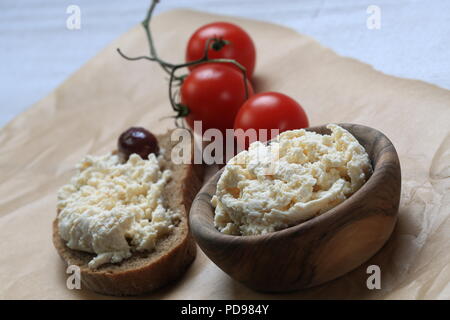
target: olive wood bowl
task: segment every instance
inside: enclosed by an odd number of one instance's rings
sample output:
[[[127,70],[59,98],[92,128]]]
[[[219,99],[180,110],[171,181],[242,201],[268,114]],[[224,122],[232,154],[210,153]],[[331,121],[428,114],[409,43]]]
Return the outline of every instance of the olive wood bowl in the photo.
[[[309,220],[282,230],[262,235],[250,236],[234,236],[221,233],[213,226],[214,209],[211,203],[211,197],[215,194],[217,182],[223,170],[218,171],[203,187],[195,198],[190,211],[190,224],[192,232],[199,246],[213,262],[234,279],[255,290],[267,292],[286,292],[316,286],[341,276],[356,268],[365,262],[381,249],[392,233],[397,219],[401,187],[401,172],[398,156],[392,143],[384,134],[372,128],[355,124],[339,124],[353,134],[366,150],[373,166],[373,173],[361,188],[342,203],[326,212]],[[322,134],[330,134],[325,125],[306,129]]]

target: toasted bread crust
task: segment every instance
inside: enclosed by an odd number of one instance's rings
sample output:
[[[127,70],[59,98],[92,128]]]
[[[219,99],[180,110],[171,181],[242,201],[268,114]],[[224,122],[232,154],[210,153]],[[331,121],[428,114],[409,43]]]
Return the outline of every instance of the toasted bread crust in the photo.
[[[107,264],[96,269],[89,269],[87,265],[94,255],[89,253],[71,249],[67,247],[64,240],[60,237],[58,227],[58,218],[53,221],[53,243],[62,259],[69,265],[75,265],[80,266],[82,286],[101,294],[121,296],[128,295],[137,295],[153,291],[180,277],[194,260],[196,255],[196,245],[189,231],[188,220],[188,215],[193,199],[201,186],[203,170],[201,165],[186,164],[174,165],[170,160],[170,152],[175,143],[170,141],[170,131],[165,134],[157,137],[160,145],[166,150],[164,156],[168,165],[174,174],[172,180],[164,191],[167,206],[179,212],[181,217],[177,226],[169,236],[157,242],[155,250],[149,253],[135,253],[129,258],[118,264]]]

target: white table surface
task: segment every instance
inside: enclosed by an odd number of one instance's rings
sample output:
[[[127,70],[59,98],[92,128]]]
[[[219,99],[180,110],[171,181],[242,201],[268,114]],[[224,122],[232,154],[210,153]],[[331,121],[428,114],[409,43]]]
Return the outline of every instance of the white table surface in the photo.
[[[182,7],[229,15],[233,15],[268,21],[284,25],[311,36],[342,55],[353,57],[372,65],[378,70],[392,75],[423,80],[450,89],[450,0],[304,0],[300,1],[288,0],[226,0],[163,0],[156,12]],[[50,92],[107,44],[142,20],[150,2],[146,0],[125,1],[121,0],[100,1],[83,0],[0,0],[0,127],[15,116]],[[78,5],[81,10],[81,30],[70,30],[66,29],[67,9],[68,5]],[[369,5],[377,5],[381,10],[381,30],[369,30],[365,24],[369,15],[366,11]]]

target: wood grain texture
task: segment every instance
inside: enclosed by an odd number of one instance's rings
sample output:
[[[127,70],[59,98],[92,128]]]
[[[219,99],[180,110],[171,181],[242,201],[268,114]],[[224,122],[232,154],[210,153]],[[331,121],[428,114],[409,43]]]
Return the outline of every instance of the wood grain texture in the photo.
[[[198,244],[211,260],[234,279],[258,291],[273,292],[287,292],[318,285],[341,276],[359,266],[380,250],[390,236],[396,223],[401,191],[401,173],[399,161],[395,148],[388,138],[379,131],[365,126],[353,124],[339,124],[354,135],[367,151],[374,169],[372,176],[360,189],[347,200],[323,214],[300,224],[283,230],[259,236],[233,236],[220,233],[213,225],[214,209],[209,201],[215,192],[217,183],[223,168],[206,183],[193,202],[190,214],[191,229]],[[307,129],[320,133],[330,133],[324,125]]]

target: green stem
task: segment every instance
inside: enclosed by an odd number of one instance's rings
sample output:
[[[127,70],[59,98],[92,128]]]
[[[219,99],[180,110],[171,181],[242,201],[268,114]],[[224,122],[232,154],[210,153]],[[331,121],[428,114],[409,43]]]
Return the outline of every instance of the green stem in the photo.
[[[125,59],[133,61],[145,59],[150,61],[157,62],[166,73],[169,74],[169,100],[174,111],[177,112],[176,120],[189,114],[189,110],[188,107],[176,102],[174,98],[173,89],[173,83],[176,81],[178,85],[182,84],[187,75],[177,76],[174,74],[178,69],[208,63],[229,63],[233,64],[241,70],[243,77],[246,101],[249,96],[249,92],[247,80],[247,72],[245,67],[235,60],[222,58],[213,59],[209,59],[208,52],[212,45],[220,41],[220,48],[229,43],[221,39],[213,38],[208,39],[205,45],[203,57],[197,60],[180,64],[173,64],[160,59],[156,51],[154,44],[150,26],[150,22],[155,8],[159,1],[160,0],[152,0],[152,3],[142,24],[145,30],[149,46],[150,56],[144,56],[130,57],[126,55],[118,48],[117,51]]]
[[[153,42],[153,39],[150,27],[150,21],[153,14],[155,8],[159,1],[160,0],[153,0],[149,9],[146,17],[142,23],[143,26],[146,33],[147,38],[149,46],[150,54],[150,56],[154,58],[159,64],[166,73],[170,74],[170,67],[167,66],[170,65],[170,64],[160,59],[157,54],[156,49]]]

